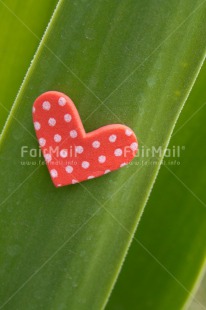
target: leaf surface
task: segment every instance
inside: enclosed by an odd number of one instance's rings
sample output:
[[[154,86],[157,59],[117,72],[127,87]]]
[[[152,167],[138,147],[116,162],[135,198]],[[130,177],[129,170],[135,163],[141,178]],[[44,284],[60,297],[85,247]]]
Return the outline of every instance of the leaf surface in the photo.
[[[109,303],[107,309],[125,309],[126,305],[130,310],[134,304],[141,309],[182,309],[184,304],[188,305],[192,299],[191,309],[205,309],[204,289],[199,289],[199,294],[195,296],[195,290],[205,268],[206,256],[206,207],[205,178],[206,171],[205,162],[206,150],[204,144],[206,137],[206,128],[204,124],[206,116],[206,93],[205,89],[206,67],[206,62],[200,73],[188,100],[178,121],[167,150],[176,150],[175,153],[170,152],[170,157],[164,159],[165,164],[161,169],[155,186],[136,233],[134,241]]]
[[[47,168],[39,163],[42,159],[34,156],[30,149],[38,149],[32,122],[31,109],[34,101],[43,91],[56,90],[64,92],[70,96],[76,104],[87,132],[109,123],[125,123],[135,131],[139,139],[140,147],[165,147],[186,98],[202,64],[205,54],[204,26],[206,5],[200,1],[142,1],[138,0],[120,1],[67,1],[61,0],[21,89],[1,138],[0,176],[3,181],[0,188],[1,204],[1,260],[2,306],[6,309],[32,309],[34,305],[39,309],[101,309],[105,304],[118,274],[158,171],[159,164],[154,166],[144,164],[144,156],[136,158],[130,166],[100,178],[71,186],[56,189],[52,184]],[[23,146],[27,147],[27,152],[21,152]]]
[[[0,0],[0,27],[1,31],[0,42],[0,101],[0,107],[1,111],[0,116],[0,133],[2,129],[19,88],[26,73],[26,71],[38,46],[44,31],[48,23],[57,2],[57,0],[38,1],[34,0],[22,0]]]

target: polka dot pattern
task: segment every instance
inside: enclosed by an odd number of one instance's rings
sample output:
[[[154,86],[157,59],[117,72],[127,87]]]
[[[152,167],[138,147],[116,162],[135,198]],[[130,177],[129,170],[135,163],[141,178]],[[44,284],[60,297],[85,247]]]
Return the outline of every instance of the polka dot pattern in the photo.
[[[73,167],[68,165],[68,167],[67,165],[65,169],[67,173],[71,174],[73,171]]]
[[[122,149],[119,148],[115,149],[114,154],[114,155],[118,157],[122,155],[123,151],[122,153]]]
[[[104,163],[106,160],[106,156],[102,155],[98,157],[98,162],[100,163]]]
[[[119,166],[122,167],[123,167],[127,165],[126,163],[123,163]]]
[[[45,93],[36,99],[32,111],[35,131],[41,148],[53,182],[56,187],[60,187],[70,184],[75,184],[85,180],[90,180],[125,166],[134,158],[137,152],[138,146],[136,137],[133,131],[127,126],[118,124],[105,126],[87,134],[84,129],[80,118],[75,106],[70,98],[61,93],[53,91]]]
[[[131,143],[130,147],[132,151],[137,151],[138,146],[136,142],[132,142],[134,143]]]
[[[117,136],[113,134],[114,135],[110,135],[109,137],[109,141],[112,143],[114,143],[116,141],[117,137]]]
[[[131,136],[133,134],[132,130],[128,129],[126,129],[125,133],[127,136]]]
[[[49,126],[53,126],[52,127],[56,125],[56,121],[55,118],[49,118],[48,122]]]
[[[50,172],[52,178],[57,178],[58,174],[57,170],[55,169],[51,169]]]
[[[78,183],[78,181],[74,179],[73,178],[71,183],[74,184]]]
[[[45,154],[44,156],[47,163],[48,163],[52,160],[52,156],[49,154]]]
[[[62,138],[61,135],[57,134],[55,134],[54,137],[54,141],[58,143],[61,142]]]
[[[100,146],[100,142],[99,141],[96,141],[92,142],[92,144],[93,148],[98,149]]]
[[[70,133],[70,137],[74,139],[74,138],[78,137],[76,136],[78,135],[76,130],[71,130]]]
[[[68,151],[64,149],[60,151],[60,157],[65,158],[68,156]]]
[[[81,146],[76,146],[76,153],[78,154],[82,154],[84,150],[85,149]]]
[[[44,101],[42,105],[42,107],[45,111],[49,111],[51,107],[51,105],[49,101]]]
[[[66,102],[66,99],[64,97],[60,97],[58,101],[58,104],[61,106],[65,106]]]
[[[40,130],[41,126],[39,122],[34,122],[34,126],[36,131]]]
[[[87,161],[83,161],[81,165],[83,167],[81,168],[88,169],[90,165],[91,164]]]
[[[72,120],[72,118],[70,114],[65,114],[64,117],[65,122],[69,122],[68,123]]]
[[[43,147],[45,146],[46,142],[47,141],[43,138],[40,138],[39,141],[40,146]]]

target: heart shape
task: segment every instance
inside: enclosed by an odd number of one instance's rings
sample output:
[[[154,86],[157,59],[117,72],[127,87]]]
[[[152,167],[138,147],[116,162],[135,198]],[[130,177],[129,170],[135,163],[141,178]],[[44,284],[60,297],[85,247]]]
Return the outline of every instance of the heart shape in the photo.
[[[86,133],[77,110],[71,99],[64,94],[56,91],[49,91],[38,97],[34,103],[33,108],[33,118],[36,134],[53,182],[56,187],[72,184],[97,177],[124,166],[132,160],[137,152],[138,145],[136,137],[134,133],[129,127],[119,124],[108,125],[100,128],[89,133]]]

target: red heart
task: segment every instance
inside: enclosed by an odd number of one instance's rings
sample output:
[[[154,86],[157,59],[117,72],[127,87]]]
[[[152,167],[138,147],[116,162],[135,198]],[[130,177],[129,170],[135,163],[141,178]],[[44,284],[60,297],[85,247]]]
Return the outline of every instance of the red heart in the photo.
[[[129,163],[134,157],[137,152],[137,140],[133,131],[128,127],[119,124],[115,124],[102,127],[90,133],[86,133],[83,127],[80,117],[72,100],[64,94],[55,91],[51,91],[43,94],[37,98],[33,106],[33,119],[37,137],[45,159],[53,182],[57,187],[80,182],[89,179],[97,177],[119,168]]]

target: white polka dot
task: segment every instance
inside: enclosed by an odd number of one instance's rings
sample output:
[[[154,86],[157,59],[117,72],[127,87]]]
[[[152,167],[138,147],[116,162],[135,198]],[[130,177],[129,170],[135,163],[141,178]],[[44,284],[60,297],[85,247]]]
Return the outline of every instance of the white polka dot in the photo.
[[[117,157],[122,155],[122,149],[119,148],[114,151],[114,155],[117,156]]]
[[[84,149],[82,146],[76,146],[76,153],[80,154],[83,153]]]
[[[130,129],[126,129],[125,133],[127,136],[131,136],[132,135],[132,131]]]
[[[46,140],[44,138],[40,138],[39,141],[40,146],[44,147],[46,143]]]
[[[93,176],[88,176],[88,179],[93,179],[95,177]]]
[[[75,130],[71,130],[70,133],[70,137],[72,138],[76,138],[77,136],[77,131]]]
[[[82,168],[86,169],[90,166],[89,162],[85,161],[83,161],[82,164]]]
[[[47,111],[50,110],[51,106],[50,102],[46,101],[44,101],[42,105],[42,108]]]
[[[60,143],[62,139],[61,135],[57,134],[55,134],[54,137],[54,141],[58,143],[59,141]]]
[[[78,181],[74,179],[72,180],[72,184],[74,184],[78,183]]]
[[[38,122],[34,122],[34,124],[35,130],[39,130],[41,127],[40,123]]]
[[[50,162],[52,158],[50,154],[45,154],[44,157],[47,163],[49,163]]]
[[[56,124],[56,120],[54,118],[50,118],[48,121],[48,124],[51,126],[55,126]]]
[[[53,168],[50,172],[52,178],[54,178],[58,177],[58,172],[54,169]]]
[[[58,101],[58,103],[60,106],[64,106],[66,103],[66,99],[64,97],[60,97]]]
[[[113,143],[114,142],[116,141],[117,137],[117,136],[113,134],[114,135],[110,135],[109,140],[109,141]]]
[[[65,169],[68,174],[69,172],[69,174],[73,172],[73,167],[68,165]]]
[[[65,149],[64,149],[60,151],[60,157],[65,158],[68,156],[68,151]]]
[[[99,164],[100,163],[104,163],[106,160],[106,156],[102,155],[98,157]]]
[[[72,118],[73,117],[69,114],[65,114],[64,116],[64,120],[67,122],[70,122]]]
[[[126,163],[123,163],[119,166],[122,167],[123,167],[127,165]]]
[[[63,185],[59,184],[58,183],[57,187],[61,187]]]
[[[93,147],[95,148],[99,148],[100,146],[100,142],[98,141],[94,141],[92,144]]]
[[[136,151],[138,147],[137,143],[135,142],[133,142],[130,146],[130,147],[132,151]]]
[[[36,110],[34,106],[32,109],[33,114],[34,113],[35,113]]]
[[[106,174],[112,171],[108,169],[106,170],[105,170],[104,174]]]

